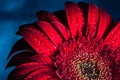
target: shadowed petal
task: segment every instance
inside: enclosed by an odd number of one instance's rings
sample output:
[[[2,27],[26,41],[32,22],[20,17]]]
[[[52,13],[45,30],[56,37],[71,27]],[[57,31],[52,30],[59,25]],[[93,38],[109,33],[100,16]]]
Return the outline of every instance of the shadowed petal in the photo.
[[[32,52],[34,51],[32,47],[28,44],[27,43],[23,38],[19,40],[16,42],[16,43],[13,47],[10,54],[9,53],[8,58],[13,54],[17,52],[22,50],[26,50]],[[21,46],[22,46],[22,47],[21,48]]]
[[[104,42],[104,44],[109,44],[107,45],[111,46],[112,50],[115,50],[120,47],[120,23],[118,23],[114,29],[109,33]]]
[[[6,67],[7,68],[11,66],[17,66],[24,63],[30,62],[34,61],[29,58],[34,55],[36,54],[32,52],[23,52],[18,54],[17,53],[14,57],[13,56],[11,60],[10,58],[10,60]]]
[[[53,14],[49,12],[45,11],[41,11],[37,13],[37,16],[38,20],[45,21],[59,21],[59,19]]]
[[[106,12],[104,10],[100,9],[100,13],[99,22],[97,34],[96,38],[98,39],[98,40],[102,38],[105,32],[109,26],[111,21],[112,21],[112,19],[110,15]]]
[[[66,14],[65,10],[60,10],[55,12],[54,13],[54,14],[60,21],[68,30],[69,27],[68,26]]]
[[[86,35],[86,31],[88,18],[88,10],[89,4],[83,2],[79,2],[78,5],[82,11],[84,15],[84,26],[82,30],[83,35]]]

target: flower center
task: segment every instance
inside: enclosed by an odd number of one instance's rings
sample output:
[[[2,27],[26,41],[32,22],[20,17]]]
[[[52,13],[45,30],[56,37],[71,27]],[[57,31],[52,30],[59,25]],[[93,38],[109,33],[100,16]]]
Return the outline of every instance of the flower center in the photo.
[[[72,41],[68,44],[69,43],[64,43],[62,47],[60,48],[60,52],[58,52],[59,54],[55,56],[55,66],[57,70],[56,71],[57,76],[61,79],[64,80],[111,80],[111,73],[110,64],[108,59],[107,56],[101,56],[100,53],[101,52],[99,48],[101,48],[96,44],[94,42],[94,44],[90,42],[84,42],[85,40],[81,41],[83,40],[77,42],[73,40],[73,43]]]
[[[84,61],[86,62],[82,62],[80,65],[80,69],[83,77],[88,78],[90,80],[98,78],[100,73],[97,67],[94,63],[89,61]]]

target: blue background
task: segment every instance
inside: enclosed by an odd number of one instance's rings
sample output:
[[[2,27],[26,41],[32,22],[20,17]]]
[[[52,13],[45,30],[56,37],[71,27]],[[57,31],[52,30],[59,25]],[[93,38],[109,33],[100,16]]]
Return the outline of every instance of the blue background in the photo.
[[[59,10],[64,9],[64,3],[69,0],[0,0],[0,80],[7,80],[8,73],[14,68],[12,67],[10,68],[5,70],[5,67],[7,63],[8,62],[7,57],[11,49],[14,44],[20,37],[21,36],[17,36],[16,33],[18,30],[19,26],[27,23],[31,23],[35,21],[36,19],[36,12],[42,10],[46,10],[52,12]],[[68,1],[79,2],[79,1],[86,2],[90,2],[94,3],[98,6],[103,8],[108,12],[110,13],[114,20],[120,21],[120,10],[119,5],[120,7],[120,1],[118,0],[70,0]]]

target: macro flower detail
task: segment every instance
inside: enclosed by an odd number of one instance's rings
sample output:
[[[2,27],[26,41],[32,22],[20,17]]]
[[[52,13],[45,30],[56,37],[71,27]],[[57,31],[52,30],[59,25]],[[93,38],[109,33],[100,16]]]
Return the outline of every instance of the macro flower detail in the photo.
[[[52,13],[45,11],[41,11],[37,13],[37,18],[38,20],[34,23],[21,26],[17,34],[21,35],[23,38],[21,39],[14,45],[12,50],[8,57],[8,58],[12,57],[11,58],[7,66],[7,68],[11,66],[16,66],[16,68],[12,71],[11,72],[8,77],[8,80],[120,80],[120,23],[118,22],[114,22],[108,13],[104,10],[91,3],[90,4],[84,3],[79,3],[67,2],[65,5],[65,10],[63,10]]]

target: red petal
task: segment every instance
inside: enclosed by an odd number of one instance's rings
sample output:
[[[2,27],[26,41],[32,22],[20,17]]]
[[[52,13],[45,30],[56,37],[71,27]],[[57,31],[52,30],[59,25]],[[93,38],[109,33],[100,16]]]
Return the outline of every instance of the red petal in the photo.
[[[82,11],[77,4],[69,2],[68,4],[67,2],[65,8],[66,6],[66,14],[68,22],[69,27],[73,38],[79,33],[79,35],[82,35],[82,30],[84,23],[84,16]]]
[[[49,68],[45,68],[43,69],[37,70],[32,73],[25,78],[25,80],[47,80],[51,77],[53,76],[47,74],[47,72],[51,72],[52,73],[50,69]]]
[[[83,2],[79,2],[78,5],[82,11],[84,15],[84,26],[82,30],[84,36],[85,35],[86,35],[87,22],[88,16],[88,10],[89,4]]]
[[[101,39],[105,32],[109,26],[111,21],[112,21],[112,19],[109,14],[104,11],[105,10],[100,9],[100,15],[98,29],[96,38],[99,39]]]
[[[52,24],[57,27],[57,28],[62,34],[62,36],[66,39],[64,40],[68,40],[70,37],[70,32],[69,31],[64,25],[57,21],[53,21],[50,23],[54,23]]]
[[[98,23],[99,15],[99,10],[96,5],[92,4],[89,4],[88,15],[88,21],[86,34],[88,38],[89,39],[93,38],[95,35]]]
[[[38,20],[47,21],[59,21],[57,17],[53,14],[49,12],[45,11],[41,11],[37,13]]]
[[[112,50],[115,50],[120,47],[120,23],[118,23],[114,29],[109,33],[104,42],[104,44],[107,44],[112,47]]]
[[[47,55],[45,56],[49,55],[48,56],[52,54],[55,50],[56,48],[48,39],[42,32],[38,30],[32,25],[27,25],[23,27],[21,27],[20,32],[20,33],[27,42],[34,48],[37,53],[38,51],[38,54],[45,53],[43,54],[41,55]]]
[[[37,24],[45,33],[57,47],[60,43],[61,45],[62,39],[60,35],[60,33],[56,32],[58,31],[54,29],[56,28],[52,27],[54,26],[49,23],[44,21],[41,21],[37,22]]]

